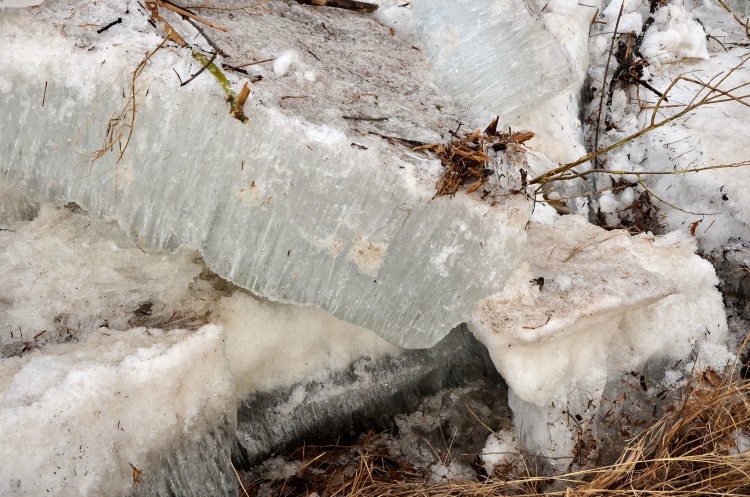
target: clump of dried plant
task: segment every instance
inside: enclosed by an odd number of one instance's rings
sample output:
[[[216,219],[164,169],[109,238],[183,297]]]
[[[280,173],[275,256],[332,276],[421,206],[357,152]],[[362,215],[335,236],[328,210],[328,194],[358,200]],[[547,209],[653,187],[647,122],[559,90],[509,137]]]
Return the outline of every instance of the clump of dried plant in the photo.
[[[448,144],[439,143],[423,145],[414,148],[415,151],[431,151],[439,158],[444,168],[443,172],[436,184],[436,193],[433,198],[446,195],[454,196],[459,190],[467,185],[466,193],[470,194],[478,190],[495,171],[489,166],[493,160],[491,154],[510,149],[521,149],[523,143],[531,139],[534,135],[532,131],[510,132],[502,132],[497,129],[499,119],[495,118],[484,131],[478,130],[470,133],[458,134],[458,130],[452,133],[452,138]]]

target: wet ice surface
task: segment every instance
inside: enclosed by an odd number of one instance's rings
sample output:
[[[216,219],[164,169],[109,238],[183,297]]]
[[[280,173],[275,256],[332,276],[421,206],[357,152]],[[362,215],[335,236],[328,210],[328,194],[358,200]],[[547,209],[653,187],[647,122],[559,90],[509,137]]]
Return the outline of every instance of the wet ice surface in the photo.
[[[415,411],[424,397],[451,388],[462,387],[473,382],[479,383],[494,393],[487,395],[486,401],[495,400],[499,418],[507,394],[501,378],[495,370],[485,348],[474,339],[464,325],[455,329],[439,343],[430,349],[406,351],[395,357],[363,357],[355,361],[347,368],[336,371],[323,378],[310,378],[287,387],[251,393],[241,400],[238,415],[237,437],[248,463],[256,464],[271,455],[286,452],[304,444],[321,444],[352,441],[357,439],[361,433],[391,430],[397,427],[394,416]],[[463,441],[469,434],[462,430],[454,435]]]
[[[379,136],[355,133],[344,117],[319,124],[326,111],[350,112],[327,102],[327,85],[319,96],[307,88],[316,102],[310,110],[287,111],[283,98],[258,86],[257,104],[245,110],[254,116],[246,126],[224,115],[222,100],[197,96],[206,88],[195,85],[176,92],[173,68],[161,66],[176,55],[160,52],[148,74],[148,92],[139,103],[135,135],[119,165],[111,154],[92,165],[82,163],[81,154],[100,146],[100,134],[112,109],[122,106],[120,90],[108,90],[121,62],[115,56],[93,50],[94,57],[79,56],[84,67],[93,65],[90,79],[69,78],[53,85],[44,107],[23,105],[39,88],[21,80],[13,60],[6,60],[2,80],[13,89],[8,94],[8,119],[3,121],[3,137],[15,137],[5,145],[12,149],[3,165],[5,178],[44,201],[76,201],[93,214],[113,219],[146,248],[170,251],[186,244],[200,251],[209,267],[222,277],[271,300],[317,306],[338,317],[374,331],[402,347],[431,346],[457,324],[468,319],[474,303],[502,285],[520,254],[530,202],[519,194],[506,197],[493,206],[465,196],[430,200],[438,166],[435,162],[397,148]],[[347,13],[357,33],[329,46],[338,62],[329,64],[337,70],[361,63],[355,55],[360,38],[383,27]],[[401,40],[388,52],[377,52],[369,63],[393,61],[396,52],[418,65],[402,63],[385,71],[415,85],[425,58]],[[310,25],[294,16],[312,15],[297,5],[284,17],[286,7],[279,6],[280,12],[261,17],[281,30],[292,16],[298,26]],[[430,116],[444,116],[436,108],[410,112],[434,132],[444,130]],[[23,31],[11,15],[7,20],[11,47]],[[77,38],[55,40],[54,44],[95,43],[85,32]],[[398,98],[387,92],[376,100],[398,108]],[[345,81],[357,88],[362,78],[354,73]],[[387,121],[380,133],[397,133]],[[349,50],[348,58],[336,54],[337,46]],[[274,90],[287,94],[282,80]],[[134,6],[131,17],[142,16]],[[125,42],[112,50],[125,51]],[[253,31],[247,24],[238,32]],[[100,67],[99,56],[109,62]]]
[[[246,403],[241,423],[247,456],[272,453],[314,433],[328,437],[327,421],[351,434],[353,419],[411,409],[422,395],[433,392],[471,364],[463,349],[450,350],[445,369],[431,369],[440,350],[404,353],[363,328],[346,325],[315,309],[298,309],[255,299],[235,284],[279,301],[312,304],[408,347],[433,345],[455,325],[473,316],[472,327],[509,383],[515,434],[487,442],[486,471],[503,462],[490,454],[519,446],[568,465],[580,415],[594,434],[609,399],[617,398],[623,376],[637,370],[650,396],[675,385],[692,365],[719,367],[727,357],[722,341],[726,325],[713,271],[693,253],[692,230],[703,248],[731,251],[726,272],[742,271],[743,240],[726,243],[730,234],[748,239],[743,186],[729,170],[694,178],[648,178],[653,193],[684,210],[659,210],[654,226],[682,231],[657,238],[600,230],[577,218],[566,218],[517,194],[491,206],[465,195],[431,200],[440,166],[427,155],[414,153],[407,144],[444,139],[462,120],[464,129],[484,128],[494,107],[466,108],[473,95],[459,95],[460,85],[494,80],[505,74],[503,62],[450,57],[418,46],[427,3],[417,3],[414,11],[390,4],[374,19],[336,10],[269,1],[270,10],[205,13],[231,31],[210,33],[231,54],[230,65],[275,58],[247,68],[248,76],[226,70],[233,85],[255,79],[245,127],[228,117],[223,95],[207,74],[181,89],[172,68],[184,76],[199,69],[188,53],[170,45],[154,55],[139,88],[136,133],[120,163],[110,154],[93,165],[84,159],[101,144],[108,117],[122,106],[132,68],[161,38],[134,1],[93,5],[46,3],[41,9],[2,12],[0,34],[7,56],[0,60],[0,91],[8,118],[0,122],[0,176],[28,194],[0,186],[1,269],[12,283],[0,292],[3,355],[20,364],[55,356],[62,341],[87,340],[102,327],[123,332],[135,326],[199,329],[208,322],[224,326],[227,353],[211,363],[235,376],[221,387]],[[657,87],[686,69],[706,77],[737,61],[743,33],[709,4],[686,6],[663,6],[644,43],[656,60],[649,70]],[[520,83],[522,107],[512,109],[512,123],[538,131],[529,153],[498,158],[497,172],[537,175],[585,150],[578,115],[578,89],[566,86],[567,76],[531,95]],[[742,138],[746,116],[734,107],[710,112],[651,135],[611,155],[609,166],[637,168],[686,160],[690,164],[743,160],[743,150],[708,125],[715,122]],[[534,35],[513,46],[535,61],[564,46],[572,80],[581,83],[592,7],[553,0],[521,19]],[[219,469],[222,459],[182,458],[187,446],[227,452],[221,416],[213,416],[197,440],[149,439],[165,464],[164,479],[195,463]],[[638,93],[631,87],[615,91],[612,117],[616,126],[602,135],[602,144],[638,129]],[[603,218],[615,224],[640,196],[633,186],[599,198]],[[505,21],[500,10],[473,27],[469,10],[456,24],[480,41]],[[465,475],[465,462],[431,461],[434,480]],[[602,77],[608,38],[592,37],[592,78]],[[635,29],[648,14],[641,2],[626,2],[626,22]],[[44,203],[75,202],[94,217],[117,221],[110,225]],[[432,19],[443,48],[472,52],[440,29],[439,15]],[[589,198],[567,200],[572,211],[587,212]],[[611,24],[619,2],[608,2],[602,18]],[[124,22],[98,35],[95,30],[120,16]],[[132,477],[132,468],[120,464],[119,485]],[[200,404],[201,392],[181,385],[194,401]],[[170,18],[180,30],[195,34],[185,22]],[[706,33],[731,46],[721,52]],[[435,430],[405,440],[434,439]],[[686,98],[685,88],[675,88],[675,101]],[[485,408],[503,410],[504,403],[486,402]],[[743,295],[742,278],[733,290]],[[290,415],[299,423],[280,424]]]

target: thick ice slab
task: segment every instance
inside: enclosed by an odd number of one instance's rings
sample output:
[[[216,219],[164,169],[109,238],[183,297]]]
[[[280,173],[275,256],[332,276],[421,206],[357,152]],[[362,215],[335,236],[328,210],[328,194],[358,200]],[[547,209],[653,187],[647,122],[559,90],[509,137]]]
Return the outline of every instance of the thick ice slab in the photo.
[[[476,302],[501,288],[520,256],[530,205],[518,195],[495,207],[464,196],[431,200],[436,171],[434,162],[410,157],[376,136],[352,135],[350,128],[317,125],[276,108],[253,107],[247,126],[226,116],[225,102],[200,86],[176,89],[172,67],[154,67],[148,92],[140,97],[134,135],[123,161],[115,166],[112,153],[88,169],[80,154],[97,148],[111,112],[123,106],[120,71],[130,69],[109,53],[103,66],[96,50],[89,53],[74,50],[75,39],[53,35],[38,46],[9,17],[1,19],[7,49],[54,50],[67,45],[87,76],[84,83],[68,71],[51,72],[44,108],[39,98],[45,82],[35,77],[34,61],[45,67],[52,63],[44,54],[22,68],[5,58],[0,64],[5,116],[0,126],[1,175],[41,200],[77,202],[95,215],[114,219],[146,248],[171,251],[185,244],[198,248],[213,271],[235,283],[272,300],[319,307],[344,320],[372,330],[404,347],[429,347],[469,315]],[[406,45],[401,55],[419,52]],[[372,29],[370,21],[360,29]]]
[[[573,86],[575,79],[569,54],[554,35],[547,29],[534,4],[520,0],[477,2],[470,0],[421,0],[414,3],[414,17],[425,49],[432,59],[436,83],[447,92],[478,107],[485,108],[503,116],[510,116],[515,111],[527,110]]]

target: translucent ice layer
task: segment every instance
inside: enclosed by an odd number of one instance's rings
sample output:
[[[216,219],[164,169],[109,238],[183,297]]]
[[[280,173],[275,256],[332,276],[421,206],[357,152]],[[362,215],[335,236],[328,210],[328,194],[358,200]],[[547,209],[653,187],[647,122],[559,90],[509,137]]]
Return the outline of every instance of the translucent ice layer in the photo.
[[[519,0],[496,0],[485,2],[466,0],[420,0],[414,4],[414,13],[425,49],[432,59],[436,83],[449,94],[507,117],[514,111],[533,106],[573,86],[575,79],[569,53],[546,27],[530,2]]]
[[[111,85],[122,69],[110,54],[102,67],[97,56],[81,54],[72,48],[76,40],[59,36],[52,45],[69,44],[87,77],[65,71],[53,72],[42,107],[43,81],[29,85],[28,71],[5,58],[0,63],[5,118],[0,125],[0,175],[37,199],[58,202],[75,201],[96,216],[114,219],[144,248],[170,251],[186,244],[199,249],[210,268],[221,276],[257,294],[276,301],[318,306],[339,318],[377,332],[390,341],[404,347],[429,347],[469,316],[476,302],[500,289],[519,259],[531,203],[519,195],[493,206],[465,195],[431,199],[438,171],[434,162],[402,153],[378,136],[363,137],[346,128],[315,124],[272,108],[255,106],[250,123],[243,125],[226,115],[225,101],[200,86],[174,89],[174,72],[166,67],[162,76],[148,73],[149,90],[141,89],[132,139],[123,160],[115,165],[116,149],[91,167],[81,154],[98,148],[112,110],[124,106],[120,84]],[[10,34],[4,43],[16,46]],[[41,54],[45,67],[53,62]]]

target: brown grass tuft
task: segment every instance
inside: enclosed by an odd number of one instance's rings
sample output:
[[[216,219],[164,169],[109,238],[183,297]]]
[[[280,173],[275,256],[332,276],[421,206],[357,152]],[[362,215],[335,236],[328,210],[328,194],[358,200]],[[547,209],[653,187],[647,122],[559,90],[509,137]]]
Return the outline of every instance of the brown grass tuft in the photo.
[[[497,131],[498,117],[483,131],[479,130],[459,136],[456,130],[449,144],[431,144],[415,147],[414,151],[432,151],[440,160],[445,169],[436,185],[437,192],[433,198],[445,195],[453,196],[466,185],[470,184],[466,190],[467,195],[472,193],[482,186],[495,171],[487,166],[491,163],[490,150],[496,152],[503,151],[509,147],[517,147],[534,136],[533,132],[528,131],[503,133]]]

